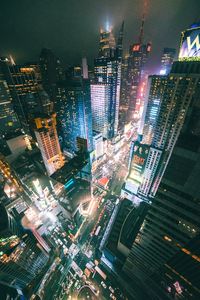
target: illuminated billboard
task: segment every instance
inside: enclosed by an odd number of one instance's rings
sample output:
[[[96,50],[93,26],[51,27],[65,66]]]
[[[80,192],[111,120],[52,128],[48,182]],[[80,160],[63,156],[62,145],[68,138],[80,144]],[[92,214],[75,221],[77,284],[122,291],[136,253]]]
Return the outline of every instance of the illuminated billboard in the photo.
[[[182,31],[181,39],[179,55],[179,61],[200,61],[200,26],[196,27],[197,26],[194,26],[189,29],[183,32]]]
[[[135,194],[136,194],[138,189],[142,182],[143,178],[143,174],[145,169],[146,161],[148,155],[149,149],[149,145],[138,143],[140,142],[135,142],[134,145],[133,150],[133,154],[132,161],[131,161],[129,174],[126,183],[126,189],[130,191]]]

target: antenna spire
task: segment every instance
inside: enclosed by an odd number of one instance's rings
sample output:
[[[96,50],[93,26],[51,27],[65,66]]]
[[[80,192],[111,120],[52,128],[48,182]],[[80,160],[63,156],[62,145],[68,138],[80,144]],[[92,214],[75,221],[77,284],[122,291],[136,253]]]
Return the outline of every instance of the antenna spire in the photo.
[[[140,29],[139,40],[138,38],[139,44],[142,44],[144,36],[144,26],[145,18],[145,14],[143,13],[141,26]]]

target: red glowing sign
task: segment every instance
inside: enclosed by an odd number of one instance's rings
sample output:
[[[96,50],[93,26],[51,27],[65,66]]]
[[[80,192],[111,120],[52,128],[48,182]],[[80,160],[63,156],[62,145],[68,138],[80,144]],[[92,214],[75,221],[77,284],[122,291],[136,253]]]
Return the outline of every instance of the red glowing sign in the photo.
[[[141,45],[137,44],[133,46],[132,51],[135,51],[133,52],[138,51],[139,51],[140,47],[140,46]]]

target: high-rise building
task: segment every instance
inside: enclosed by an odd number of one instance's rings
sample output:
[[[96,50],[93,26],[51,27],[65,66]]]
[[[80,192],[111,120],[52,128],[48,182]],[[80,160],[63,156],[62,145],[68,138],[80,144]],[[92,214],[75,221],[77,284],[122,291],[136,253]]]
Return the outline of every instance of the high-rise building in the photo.
[[[161,67],[160,74],[163,75],[167,75],[169,74],[173,63],[175,59],[176,51],[176,49],[172,48],[164,48],[163,51],[161,61]]]
[[[50,49],[43,48],[40,54],[40,63],[39,61],[41,76],[42,80],[42,84],[45,90],[48,94],[51,99],[54,102],[56,98],[56,86],[57,82],[62,81],[64,78],[63,72],[60,60],[58,59]]]
[[[48,175],[50,175],[63,166],[64,164],[63,156],[60,148],[56,127],[56,114],[54,113],[50,115],[41,115],[34,119],[35,124],[35,128],[34,130],[38,145],[39,148],[41,152],[42,156]]]
[[[92,127],[92,111],[91,106],[90,83],[88,79],[84,79],[80,78],[74,78],[65,82],[63,82],[58,85],[57,100],[57,113],[61,128],[61,132],[63,140],[63,147],[70,152],[74,153],[78,150],[77,145],[77,138],[83,138],[87,140],[87,147],[89,152],[93,150]]]
[[[13,101],[10,94],[6,81],[1,81],[0,79],[0,136],[5,135],[10,132],[14,132],[18,130],[20,126],[20,124],[16,114],[14,111],[13,106]]]
[[[141,192],[146,191],[145,194],[150,193],[153,197],[155,194],[157,189],[166,165],[184,122],[185,117],[190,104],[193,98],[197,96],[196,92],[198,88],[198,80],[200,76],[194,64],[190,64],[190,72],[187,73],[188,64],[175,62],[169,75],[163,92],[162,101],[154,132],[154,136],[152,141],[148,159],[149,165],[146,169],[148,179],[145,174],[144,177],[143,184],[141,187]]]
[[[14,187],[13,191],[18,192],[22,192],[22,188],[20,183],[18,179],[11,168],[10,167],[10,166],[3,155],[1,153],[0,156],[0,173],[4,180],[8,181],[12,187]]]
[[[183,98],[181,92],[187,88],[186,81],[178,91],[185,109],[183,107],[177,117],[183,119],[183,123],[176,139],[170,159],[154,199],[142,226],[136,238],[129,256],[124,266],[124,270],[131,276],[132,274],[136,275],[144,281],[151,282],[150,277],[163,287],[163,289],[175,298],[175,294],[181,294],[183,299],[198,299],[200,296],[200,286],[199,281],[200,275],[199,260],[200,262],[199,241],[200,224],[199,219],[200,206],[198,199],[199,189],[200,151],[200,134],[199,129],[200,109],[199,111],[200,101],[199,95],[200,89],[200,62],[174,64],[172,72],[177,70],[179,77],[182,69],[182,76],[185,76],[189,82],[191,99],[187,94]],[[187,68],[192,72],[193,67],[196,73],[183,75]],[[149,286],[155,288],[156,284],[152,285],[149,282]],[[187,98],[187,104],[182,100]]]
[[[162,96],[160,110],[154,131],[154,135],[147,159],[142,182],[137,192],[139,196],[152,196],[148,212],[134,242],[130,253],[123,268],[126,274],[131,278],[135,276],[141,280],[141,286],[150,290],[153,297],[165,299],[163,293],[167,293],[173,300],[180,296],[184,299],[200,299],[200,287],[199,283],[200,273],[199,263],[200,259],[199,244],[199,235],[200,229],[199,214],[200,208],[198,199],[200,168],[199,162],[200,136],[199,110],[200,104],[200,71],[199,52],[194,51],[198,46],[196,42],[199,37],[199,27],[194,25],[182,34],[181,46],[179,57],[180,61],[173,64],[171,72],[167,78]],[[191,45],[190,39],[196,41]]]
[[[88,79],[89,78],[88,71],[88,67],[87,60],[84,56],[84,58],[82,58],[82,73],[83,79]]]
[[[144,121],[144,125],[142,125],[143,129],[142,130],[143,139],[143,143],[151,145],[153,139],[158,117],[160,110],[163,94],[165,90],[167,80],[167,76],[156,75],[152,75],[148,77],[148,82],[145,100],[143,115]]]
[[[128,113],[127,117],[127,121],[131,122],[134,118],[134,113],[136,109],[136,106],[137,102],[140,98],[139,91],[142,84],[143,80],[146,80],[145,76],[146,74],[145,65],[147,61],[147,59],[151,50],[151,45],[150,43],[146,44],[141,44],[138,43],[131,45],[128,63],[127,78],[127,97],[129,100]]]
[[[25,131],[25,132],[29,132],[29,126],[34,114],[39,112],[48,113],[52,111],[52,103],[42,87],[39,79],[34,67],[25,65],[12,65],[8,59],[0,59],[0,77],[7,82],[13,102],[13,107],[17,115],[22,127]]]
[[[128,108],[128,104],[127,91],[127,74],[128,66],[129,54],[127,54],[123,57],[122,61],[121,74],[121,88],[120,97],[119,116],[119,130],[123,131],[126,124]]]
[[[35,238],[30,231],[25,232],[22,227],[18,224],[13,216],[9,213],[8,213],[3,205],[0,205],[0,280],[3,284],[19,289],[23,289],[35,279],[41,272],[46,265],[48,261],[48,254],[43,250],[39,246]]]
[[[128,102],[128,107],[127,122],[131,122],[134,118],[134,113],[138,114],[143,100],[143,93],[141,93],[141,89],[143,89],[143,85],[146,80],[147,74],[145,67],[149,54],[151,50],[151,43],[144,44],[143,42],[144,20],[144,16],[143,16],[138,43],[135,43],[130,46],[128,62],[127,75],[126,97]]]
[[[111,86],[108,84],[102,84],[98,83],[100,84],[91,84],[91,97],[92,115],[93,129],[96,131],[100,132],[103,136],[105,138],[109,138],[109,131],[110,127],[109,118],[109,104],[111,101],[110,97],[110,92]]]
[[[108,124],[109,122],[107,138],[112,138],[118,133],[119,111],[120,90],[121,82],[121,68],[122,52],[123,30],[124,25],[122,24],[119,34],[117,45],[115,47],[115,40],[111,30],[104,32],[102,31],[100,35],[99,56],[95,59],[94,66],[94,84],[98,85],[100,84],[105,86],[109,85],[109,96],[106,101],[109,100],[107,104],[108,110]],[[100,99],[102,92],[101,92],[102,88],[98,87],[97,86],[95,95],[97,95],[98,91],[100,92],[99,97]],[[92,98],[92,102],[95,103],[95,102]],[[98,131],[95,127],[94,129]],[[96,115],[93,118],[95,119]]]
[[[102,28],[100,32],[99,50],[98,56],[100,59],[100,57],[104,58],[106,57],[110,58],[110,57],[114,56],[116,41],[115,43],[115,39],[111,29],[109,27],[108,29],[104,31]]]

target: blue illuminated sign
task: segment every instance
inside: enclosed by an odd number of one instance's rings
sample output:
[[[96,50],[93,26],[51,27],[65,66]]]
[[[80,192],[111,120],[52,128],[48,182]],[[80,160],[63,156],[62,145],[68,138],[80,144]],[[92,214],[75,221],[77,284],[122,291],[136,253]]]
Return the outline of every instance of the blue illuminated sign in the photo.
[[[179,55],[179,59],[180,61],[184,60],[188,61],[187,60],[191,61],[194,60],[200,60],[200,27],[194,27],[196,28],[191,28],[183,32],[182,31],[180,50]]]

